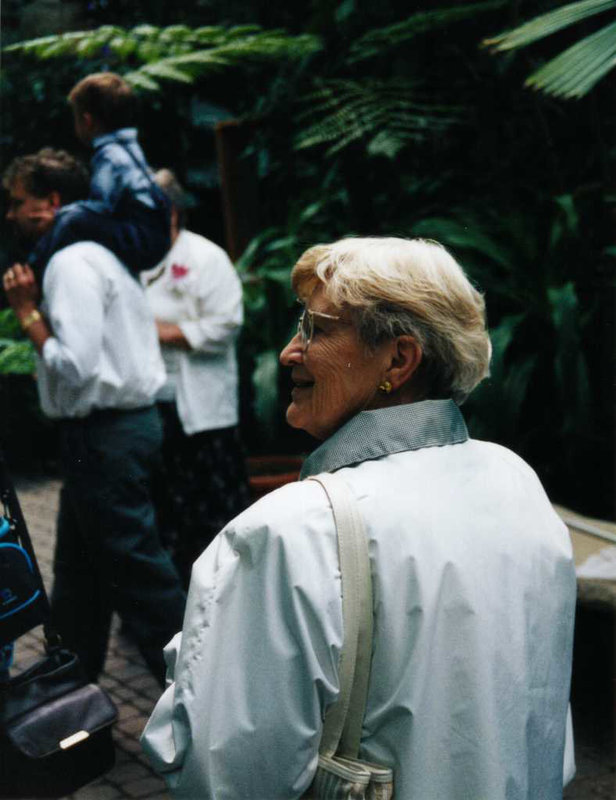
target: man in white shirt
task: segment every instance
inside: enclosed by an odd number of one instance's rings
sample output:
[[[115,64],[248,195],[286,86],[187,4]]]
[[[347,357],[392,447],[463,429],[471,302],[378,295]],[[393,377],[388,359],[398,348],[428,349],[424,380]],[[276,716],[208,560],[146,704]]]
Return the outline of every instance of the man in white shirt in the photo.
[[[4,289],[19,321],[36,348],[39,397],[44,414],[59,421],[64,482],[59,511],[52,602],[52,621],[66,644],[80,655],[89,678],[95,681],[103,667],[112,610],[116,610],[129,627],[152,673],[162,684],[164,676],[163,646],[181,625],[185,599],[175,570],[159,541],[150,491],[151,474],[159,456],[161,429],[153,400],[165,377],[155,325],[140,286],[111,252],[93,242],[78,242],[54,254],[42,277],[43,299],[39,304],[38,281],[27,264],[15,264],[4,274]],[[36,154],[13,160],[5,173],[4,184],[11,196],[7,218],[30,245],[51,229],[60,206],[88,195],[87,172],[67,153],[45,149]]]

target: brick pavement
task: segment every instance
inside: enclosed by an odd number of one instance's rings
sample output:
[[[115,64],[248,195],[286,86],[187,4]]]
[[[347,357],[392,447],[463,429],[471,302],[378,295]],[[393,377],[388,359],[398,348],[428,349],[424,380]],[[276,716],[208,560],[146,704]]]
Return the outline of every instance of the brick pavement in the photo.
[[[113,769],[102,778],[71,795],[71,800],[113,800],[139,798],[151,800],[168,800],[169,796],[165,791],[164,781],[153,772],[141,750],[139,736],[160,693],[157,683],[150,675],[134,645],[119,633],[119,620],[114,618],[109,649],[103,675],[100,683],[109,693],[118,707],[119,718],[114,730],[116,749],[116,763]],[[52,585],[52,562],[60,480],[22,480],[16,482],[18,495],[48,592]],[[28,662],[43,656],[42,628],[38,628],[18,640],[15,657],[15,667],[18,672]]]

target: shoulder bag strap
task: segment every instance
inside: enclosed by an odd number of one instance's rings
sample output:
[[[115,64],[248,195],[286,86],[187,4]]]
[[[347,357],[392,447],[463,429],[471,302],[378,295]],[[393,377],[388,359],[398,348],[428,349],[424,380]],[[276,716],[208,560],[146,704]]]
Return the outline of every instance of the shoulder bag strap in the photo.
[[[373,624],[372,589],[368,545],[364,527],[356,502],[346,482],[336,474],[323,474],[310,478],[321,484],[329,498],[336,524],[342,587],[342,604],[344,635],[344,642],[340,665],[340,699],[326,712],[320,750],[320,754],[332,757],[336,753],[353,758],[357,757],[366,702],[371,660]]]

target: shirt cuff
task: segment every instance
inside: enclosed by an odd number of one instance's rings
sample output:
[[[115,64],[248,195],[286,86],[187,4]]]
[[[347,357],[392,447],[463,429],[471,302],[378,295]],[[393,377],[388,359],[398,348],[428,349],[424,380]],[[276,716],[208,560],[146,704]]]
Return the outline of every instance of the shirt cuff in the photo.
[[[51,336],[44,341],[41,351],[41,357],[46,366],[50,367],[54,359],[54,355],[58,354],[58,342],[56,338]]]
[[[189,344],[192,350],[197,350],[203,345],[203,334],[200,323],[199,321],[184,321],[177,324]]]

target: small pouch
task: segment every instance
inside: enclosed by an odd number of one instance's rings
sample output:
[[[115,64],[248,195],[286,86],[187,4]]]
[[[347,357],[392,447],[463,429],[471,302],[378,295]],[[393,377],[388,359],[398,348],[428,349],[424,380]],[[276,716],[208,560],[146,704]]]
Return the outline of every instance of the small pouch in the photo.
[[[336,756],[331,757],[320,755],[318,761],[318,767],[308,794],[304,795],[305,800],[393,800],[393,772],[390,768],[384,767],[364,761]]]

